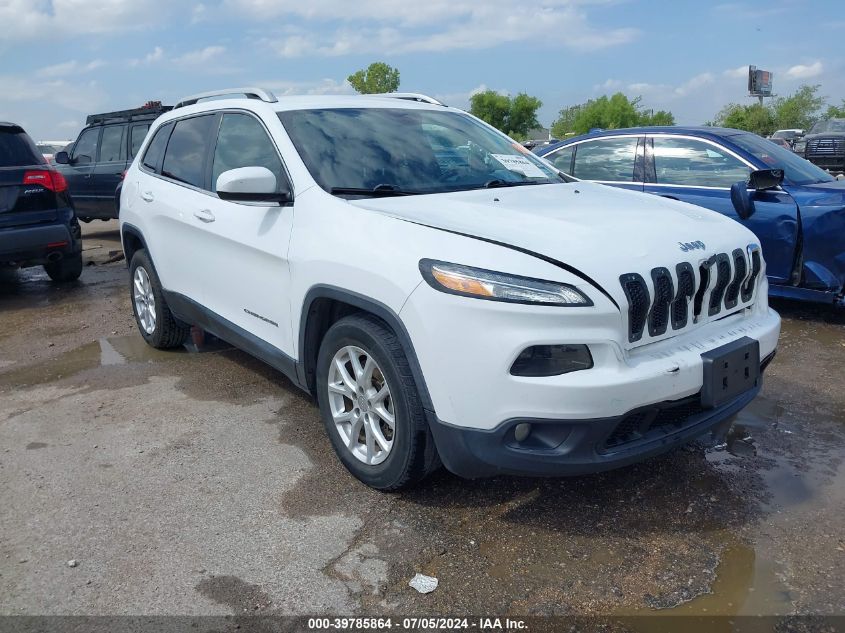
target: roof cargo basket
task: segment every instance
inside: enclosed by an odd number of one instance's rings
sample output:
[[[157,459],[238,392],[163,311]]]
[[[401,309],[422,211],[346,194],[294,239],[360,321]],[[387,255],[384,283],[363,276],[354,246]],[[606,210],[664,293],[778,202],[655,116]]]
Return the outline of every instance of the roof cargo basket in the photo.
[[[130,121],[142,117],[157,116],[172,109],[172,106],[164,106],[158,101],[150,101],[142,107],[133,109],[90,115],[86,118],[86,125],[90,125],[108,122],[121,122]]]

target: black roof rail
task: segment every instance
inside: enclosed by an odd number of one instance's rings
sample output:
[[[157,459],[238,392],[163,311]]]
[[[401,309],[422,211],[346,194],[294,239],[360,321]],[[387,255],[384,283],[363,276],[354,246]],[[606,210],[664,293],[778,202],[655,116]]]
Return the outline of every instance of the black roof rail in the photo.
[[[91,125],[109,122],[125,122],[152,116],[156,117],[172,109],[172,106],[164,106],[157,102],[151,102],[144,107],[98,114],[89,115],[86,120],[86,125]]]

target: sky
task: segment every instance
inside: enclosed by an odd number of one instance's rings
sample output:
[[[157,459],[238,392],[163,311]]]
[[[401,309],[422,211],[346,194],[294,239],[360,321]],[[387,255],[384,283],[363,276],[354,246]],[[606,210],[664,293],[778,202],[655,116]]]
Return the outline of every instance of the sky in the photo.
[[[774,72],[774,93],[786,96],[803,84],[821,84],[821,93],[838,105],[845,96],[845,19],[840,0],[771,0],[752,2],[581,0],[44,0],[0,0],[0,119],[19,123],[37,140],[70,140],[76,137],[88,114],[136,107],[151,99],[171,104],[183,96],[208,90],[247,85],[268,88],[278,94],[340,94],[353,92],[345,77],[374,61],[384,61],[401,70],[401,91],[426,93],[457,107],[467,108],[471,94],[487,88],[514,95],[522,91],[541,98],[540,123],[549,125],[562,107],[620,91],[631,97],[641,96],[644,107],[673,111],[678,124],[702,124],[728,102],[752,103],[746,92],[748,64]]]

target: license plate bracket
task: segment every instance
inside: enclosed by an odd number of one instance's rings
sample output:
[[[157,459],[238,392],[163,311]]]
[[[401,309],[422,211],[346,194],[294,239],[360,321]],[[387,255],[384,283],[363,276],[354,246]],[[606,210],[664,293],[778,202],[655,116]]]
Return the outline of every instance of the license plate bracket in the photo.
[[[733,399],[756,386],[760,377],[760,354],[758,341],[747,337],[744,337],[733,342],[701,354],[703,363],[704,377],[701,395],[701,405],[706,408],[717,407]]]

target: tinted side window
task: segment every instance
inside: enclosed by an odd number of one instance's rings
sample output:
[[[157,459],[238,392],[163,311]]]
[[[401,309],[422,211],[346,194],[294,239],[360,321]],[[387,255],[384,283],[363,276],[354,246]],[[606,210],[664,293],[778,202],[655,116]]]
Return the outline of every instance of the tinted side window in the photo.
[[[571,164],[574,152],[575,146],[570,146],[561,149],[553,154],[547,157],[558,169],[568,174],[572,174],[572,164]]]
[[[99,160],[101,162],[109,162],[125,160],[125,141],[126,125],[119,126],[108,126],[103,129],[103,134],[101,138]]]
[[[213,162],[211,188],[215,191],[218,176],[225,171],[237,168],[252,166],[262,166],[270,170],[276,177],[277,186],[281,186],[287,179],[277,152],[273,143],[259,121],[252,116],[240,114],[224,114],[220,127]]]
[[[95,157],[100,130],[100,127],[88,129],[84,131],[75,144],[73,150],[72,159],[77,162],[84,163],[93,161]]]
[[[656,183],[695,186],[723,187],[728,188],[734,183],[747,180],[750,170],[744,163],[721,148],[699,140],[689,139],[655,137],[653,149]]]
[[[150,127],[149,123],[148,124],[135,125],[131,128],[130,149],[129,159],[133,158],[139,150],[145,138],[146,134]]]
[[[211,126],[217,115],[205,115],[178,121],[168,143],[161,171],[162,175],[197,187],[205,187],[205,158],[207,154]]]
[[[623,182],[632,182],[636,151],[638,141],[637,137],[620,138],[591,141],[577,145],[573,173],[572,175],[582,179],[591,180]]]
[[[157,130],[144,155],[142,163],[144,166],[154,171],[158,171],[160,167],[164,152],[173,129],[173,124],[169,123],[164,125]]]

